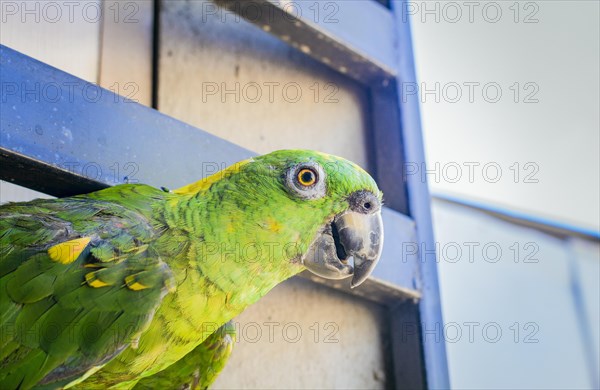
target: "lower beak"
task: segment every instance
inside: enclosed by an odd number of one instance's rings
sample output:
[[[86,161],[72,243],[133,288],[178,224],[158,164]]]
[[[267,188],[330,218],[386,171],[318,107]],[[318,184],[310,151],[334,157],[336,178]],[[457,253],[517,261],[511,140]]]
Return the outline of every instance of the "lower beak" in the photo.
[[[383,225],[380,212],[365,214],[351,211],[337,216],[332,223],[326,225],[312,244],[303,259],[304,266],[313,273],[328,279],[342,279],[352,276],[351,287],[356,287],[366,280],[375,267],[380,257],[383,245]],[[353,258],[354,267],[348,264],[349,257]]]

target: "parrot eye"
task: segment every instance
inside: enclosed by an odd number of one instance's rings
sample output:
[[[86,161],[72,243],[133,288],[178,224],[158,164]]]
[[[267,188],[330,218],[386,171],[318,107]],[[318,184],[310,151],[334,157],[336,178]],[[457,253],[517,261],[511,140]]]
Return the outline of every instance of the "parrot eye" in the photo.
[[[285,178],[285,183],[288,191],[297,196],[304,199],[316,199],[321,198],[326,195],[325,173],[321,166],[313,162],[307,162],[291,167],[287,172]]]
[[[317,173],[312,169],[308,168],[304,168],[299,171],[297,175],[297,179],[298,183],[306,187],[307,187],[311,186],[315,184],[317,180]]]

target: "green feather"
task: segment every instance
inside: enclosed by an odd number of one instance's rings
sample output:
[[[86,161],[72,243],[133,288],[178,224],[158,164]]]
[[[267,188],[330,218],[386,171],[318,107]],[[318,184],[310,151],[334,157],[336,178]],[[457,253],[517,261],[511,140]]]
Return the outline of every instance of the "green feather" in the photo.
[[[165,369],[152,376],[147,377],[138,382],[133,390],[142,390],[165,389],[169,388],[182,389],[187,388],[191,390],[200,389],[206,389],[216,378],[224,367],[233,349],[236,339],[236,332],[233,322],[228,322],[213,333],[202,343],[184,357]]]
[[[140,184],[120,185],[93,193],[67,198],[0,205],[0,331],[2,335],[0,355],[0,389],[54,388],[68,386],[85,389],[132,388],[138,383],[142,389],[172,377],[185,384],[195,377],[199,387],[207,387],[220,371],[231,351],[231,336],[228,325],[211,334],[205,331],[209,325],[215,329],[232,319],[278,284],[304,269],[299,260],[322,227],[336,215],[348,209],[348,195],[363,189],[382,197],[373,179],[355,164],[339,158],[311,151],[279,151],[240,163],[209,178],[171,192]],[[316,199],[305,199],[294,195],[284,180],[287,171],[298,163],[318,163],[326,173],[326,194]],[[57,249],[78,248],[73,253],[60,257],[52,252]]]

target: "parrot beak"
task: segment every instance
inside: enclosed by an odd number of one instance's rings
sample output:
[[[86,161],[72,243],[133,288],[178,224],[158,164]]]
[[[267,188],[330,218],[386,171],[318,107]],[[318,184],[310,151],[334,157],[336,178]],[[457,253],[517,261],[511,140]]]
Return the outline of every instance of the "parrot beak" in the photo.
[[[383,244],[383,226],[380,209],[370,213],[350,211],[337,215],[331,223],[326,224],[303,258],[303,264],[310,271],[315,274],[328,279],[342,279],[352,276],[351,287],[356,287],[365,281],[374,269],[381,255]],[[348,258],[353,257],[354,267],[348,264]]]

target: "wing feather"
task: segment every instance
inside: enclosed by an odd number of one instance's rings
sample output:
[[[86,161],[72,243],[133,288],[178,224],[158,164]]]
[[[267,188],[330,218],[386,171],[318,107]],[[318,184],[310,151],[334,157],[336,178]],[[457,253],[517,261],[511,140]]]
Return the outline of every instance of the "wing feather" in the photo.
[[[173,286],[173,277],[169,268],[150,247],[156,233],[149,218],[143,214],[113,203],[89,198],[69,198],[57,200],[39,200],[31,202],[0,206],[0,333],[0,389],[26,389],[37,385],[64,385],[107,363],[135,340],[150,322],[163,297]]]

